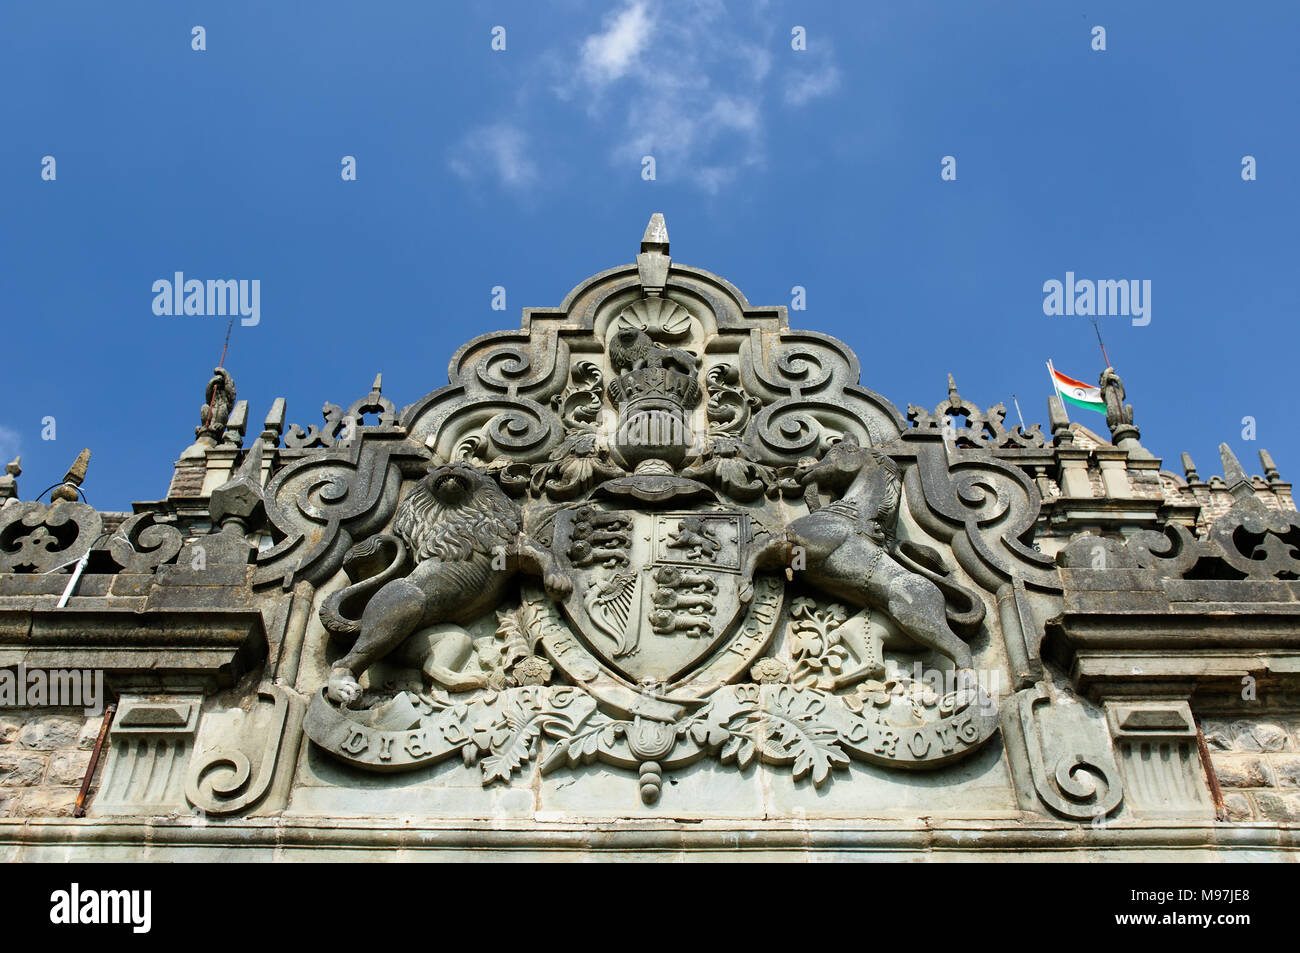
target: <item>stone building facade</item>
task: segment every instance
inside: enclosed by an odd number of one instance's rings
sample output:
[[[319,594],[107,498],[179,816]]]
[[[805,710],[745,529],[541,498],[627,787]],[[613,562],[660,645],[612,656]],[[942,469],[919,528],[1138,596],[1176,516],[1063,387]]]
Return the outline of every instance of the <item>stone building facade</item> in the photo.
[[[381,379],[349,406],[325,403],[322,423],[290,426],[280,399],[257,429],[224,368],[213,374],[195,441],[178,459],[167,497],[121,513],[97,512],[78,498],[89,455],[81,456],[48,502],[20,499],[17,461],[0,483],[0,857],[12,860],[244,860],[537,857],[1003,859],[1295,859],[1300,811],[1300,514],[1267,452],[1253,478],[1224,445],[1222,475],[1203,479],[1185,454],[1180,477],[1145,450],[1118,377],[1102,375],[1110,440],[1070,421],[1054,397],[1047,427],[1007,427],[1005,407],[979,408],[961,397],[952,378],[940,404],[899,408],[865,386],[853,351],[827,334],[790,329],[784,307],[754,307],[722,277],[672,261],[663,217],[653,217],[634,261],[583,280],[558,307],[526,309],[521,328],[478,336],[451,356],[448,384],[400,410],[383,393]]]

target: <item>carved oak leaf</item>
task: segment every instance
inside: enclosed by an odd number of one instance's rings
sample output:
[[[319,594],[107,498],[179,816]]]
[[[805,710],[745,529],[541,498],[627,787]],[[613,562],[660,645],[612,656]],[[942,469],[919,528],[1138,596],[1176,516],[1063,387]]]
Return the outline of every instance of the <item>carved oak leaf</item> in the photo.
[[[742,770],[748,767],[753,761],[757,753],[757,746],[750,738],[742,734],[731,735],[720,751],[720,759],[725,763],[735,762]]]
[[[796,781],[811,774],[814,786],[820,787],[829,778],[833,767],[848,767],[849,759],[839,745],[838,732],[818,718],[826,707],[822,694],[811,691],[802,691],[783,685],[773,692],[765,692],[762,707],[747,716],[753,736],[765,759],[779,763],[793,763],[792,773]]]
[[[496,720],[489,725],[477,728],[471,736],[480,749],[488,752],[481,760],[482,782],[485,787],[498,780],[508,783],[513,773],[521,769],[523,763],[532,758],[541,729],[540,718],[542,711],[534,694],[527,692],[518,692],[511,695]]]
[[[501,713],[490,727],[490,752],[483,759],[481,765],[484,787],[498,780],[509,783],[511,776],[536,755],[539,738],[543,734],[558,741],[557,748],[571,741],[581,725],[595,713],[594,703],[582,704],[585,694],[566,687],[550,691],[535,686],[512,690],[503,696]],[[543,763],[544,772],[556,763],[553,752]]]

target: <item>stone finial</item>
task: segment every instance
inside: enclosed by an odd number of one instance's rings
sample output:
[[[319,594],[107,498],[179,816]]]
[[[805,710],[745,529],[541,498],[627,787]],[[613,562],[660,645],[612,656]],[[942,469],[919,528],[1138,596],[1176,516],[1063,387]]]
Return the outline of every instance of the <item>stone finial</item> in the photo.
[[[1227,443],[1220,443],[1219,449],[1223,467],[1223,478],[1231,494],[1238,503],[1257,502],[1254,487],[1239,461]]]
[[[669,251],[669,238],[663,214],[657,212],[652,214],[642,239],[640,248],[641,252],[657,251],[667,255]]]
[[[264,498],[261,480],[262,476],[263,442],[259,440],[253,442],[242,463],[234,475],[226,482],[212,491],[209,502],[209,514],[214,524],[220,525],[223,531],[231,531],[241,535],[260,525],[264,512]]]
[[[670,264],[668,231],[662,213],[655,212],[651,217],[640,245],[641,253],[636,257],[640,281],[644,294],[649,297],[659,297],[665,287]]]
[[[20,457],[15,457],[13,461],[5,465],[4,475],[0,477],[0,506],[11,500],[17,500],[17,477],[21,475]]]
[[[278,448],[285,427],[286,411],[286,400],[281,397],[275,399],[264,421],[264,429],[260,436],[261,442],[271,449]]]
[[[1071,446],[1074,441],[1074,434],[1070,427],[1070,421],[1063,403],[1058,395],[1053,394],[1048,397],[1048,411],[1049,423],[1055,446],[1060,447]]]
[[[1181,453],[1181,461],[1185,477],[1189,484],[1200,483],[1201,480],[1195,464],[1188,452]]]
[[[950,372],[947,376],[948,386],[948,393],[950,401],[956,401],[960,399],[955,381],[954,375]]]
[[[230,414],[225,427],[221,447],[228,449],[237,449],[242,447],[248,419],[248,403],[245,399],[236,403]]]
[[[51,502],[62,501],[76,502],[79,497],[78,489],[84,481],[87,472],[91,451],[87,448],[83,448],[65,474],[61,485],[54,489],[51,495]]]
[[[1260,449],[1258,453],[1264,473],[1265,478],[1270,482],[1281,482],[1280,474],[1276,465],[1270,453],[1264,449]]]

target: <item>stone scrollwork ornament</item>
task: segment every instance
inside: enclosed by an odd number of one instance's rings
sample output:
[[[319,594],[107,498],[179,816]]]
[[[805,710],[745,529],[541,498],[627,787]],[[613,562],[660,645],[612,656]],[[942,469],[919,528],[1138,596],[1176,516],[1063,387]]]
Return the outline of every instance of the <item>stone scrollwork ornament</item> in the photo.
[[[94,508],[84,503],[61,500],[50,505],[34,501],[15,502],[0,510],[0,571],[45,573],[70,565],[87,552],[101,536],[102,518]]]

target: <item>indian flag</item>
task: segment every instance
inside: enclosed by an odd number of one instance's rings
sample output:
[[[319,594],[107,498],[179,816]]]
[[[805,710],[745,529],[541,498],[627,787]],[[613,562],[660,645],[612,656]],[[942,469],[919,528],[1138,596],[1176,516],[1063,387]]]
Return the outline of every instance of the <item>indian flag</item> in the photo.
[[[1105,404],[1099,388],[1068,376],[1056,370],[1049,360],[1047,365],[1056,390],[1061,398],[1075,405],[1105,414]]]

